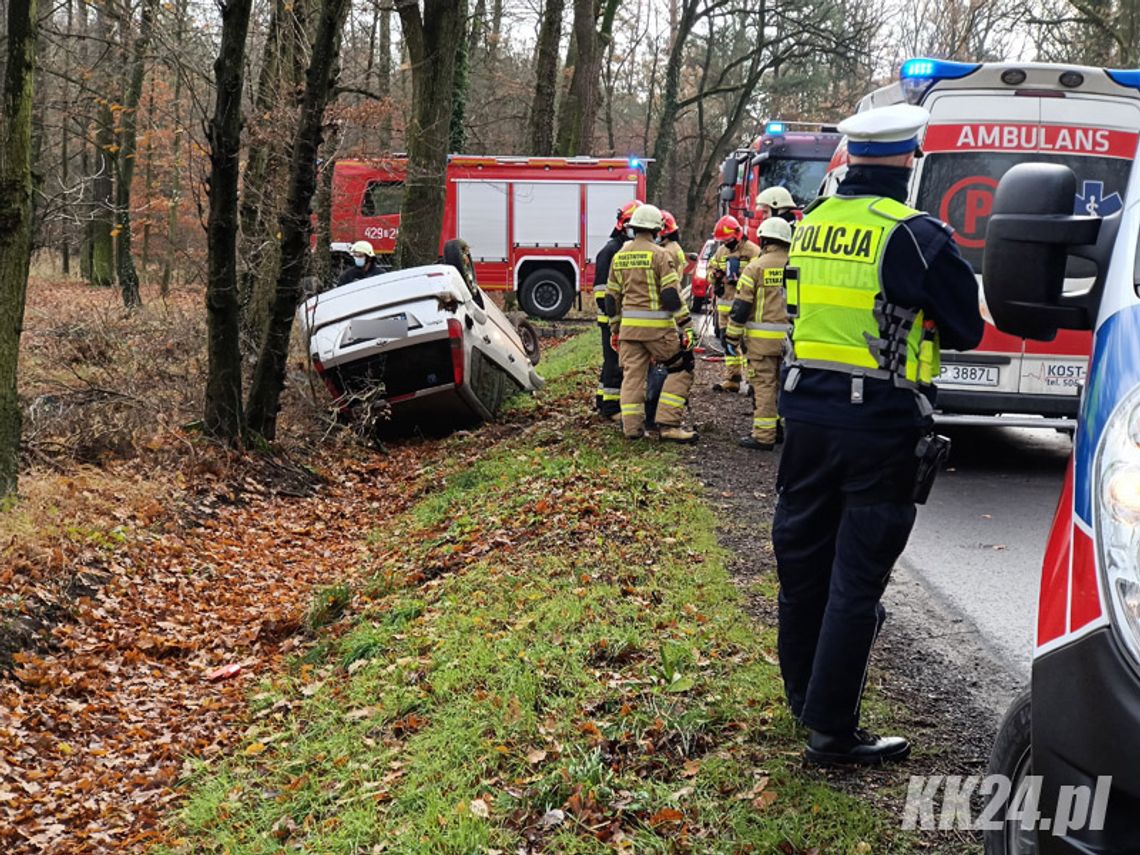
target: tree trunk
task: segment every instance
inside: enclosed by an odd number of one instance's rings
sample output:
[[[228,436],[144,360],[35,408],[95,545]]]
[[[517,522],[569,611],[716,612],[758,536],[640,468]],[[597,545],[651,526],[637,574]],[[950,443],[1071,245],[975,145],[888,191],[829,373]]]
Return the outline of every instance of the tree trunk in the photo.
[[[401,226],[396,255],[398,267],[411,267],[435,262],[438,256],[444,204],[444,182],[447,162],[449,121],[452,108],[456,55],[455,46],[462,37],[466,0],[425,0],[422,19],[416,0],[398,0],[397,6],[412,67],[412,110],[406,131],[408,161],[404,195],[401,211]]]
[[[253,374],[248,404],[248,428],[266,439],[274,440],[280,396],[284,383],[291,328],[300,293],[300,281],[309,247],[311,201],[316,185],[316,168],[324,113],[335,80],[340,38],[351,0],[324,0],[308,69],[300,120],[294,138],[286,205],[280,215],[281,257],[275,295],[267,329]]]
[[[32,208],[31,140],[37,19],[36,0],[16,0],[9,5],[7,17],[7,56],[3,92],[3,115],[0,119],[0,496],[10,495],[16,491],[20,458],[21,412],[17,395],[17,370],[29,268]]]
[[[340,142],[339,124],[334,122],[330,126],[321,148],[321,160],[322,168],[318,176],[317,205],[317,237],[314,255],[314,273],[322,289],[331,287],[334,283],[331,246],[332,238],[331,210],[332,204],[332,182],[336,157]]]
[[[113,125],[113,118],[109,100],[101,97],[97,111],[94,166],[97,173],[92,182],[91,248],[91,284],[100,287],[111,287],[114,283],[114,186],[113,175],[116,150]],[[95,19],[95,40],[102,45],[111,44],[111,32],[106,8],[96,4]]]
[[[468,47],[469,37],[460,39],[456,61],[452,91],[452,110],[449,125],[449,151],[457,153],[464,151],[466,147],[465,111],[470,82],[470,65],[471,59]]]
[[[277,236],[277,223],[285,191],[289,153],[288,147],[296,128],[296,107],[303,85],[307,45],[305,36],[313,0],[277,0],[269,25],[254,102],[255,119],[248,134],[250,139],[243,178],[240,208],[242,273],[240,281],[243,312],[243,332],[256,342],[261,340],[268,319],[278,270],[280,247]]]
[[[384,111],[377,133],[377,141],[380,152],[390,152],[392,145],[391,63],[391,10],[386,7],[378,11],[380,18],[377,71],[377,92],[382,100]]]
[[[149,46],[157,0],[144,0],[141,10],[139,33],[132,48],[131,65],[122,103],[120,143],[116,156],[117,174],[116,204],[119,230],[117,251],[118,275],[124,305],[132,310],[142,304],[138,276],[132,252],[132,233],[131,194],[137,154],[137,118],[144,84],[146,52]]]
[[[574,33],[575,53],[573,73],[560,115],[558,131],[558,153],[564,156],[588,154],[592,144],[592,132],[597,110],[596,98],[598,38],[596,28],[596,11],[595,0],[574,0]]]
[[[219,53],[214,65],[216,88],[215,108],[207,130],[210,147],[211,171],[209,181],[207,312],[208,338],[208,369],[204,413],[204,428],[209,435],[236,445],[240,444],[243,430],[241,360],[239,343],[240,311],[237,289],[236,251],[241,114],[246,45],[252,0],[227,0],[221,9],[222,27]]]
[[[182,69],[176,65],[174,69],[175,79],[171,106],[172,116],[171,122],[174,129],[171,151],[171,163],[172,169],[170,195],[167,213],[167,246],[160,285],[160,293],[164,300],[169,294],[173,276],[173,266],[180,244],[178,224],[178,213],[181,201],[181,169],[180,158],[183,129],[181,123],[181,103]],[[185,30],[187,0],[179,0],[177,7],[177,17],[175,37],[175,44],[180,50],[183,45]]]
[[[536,69],[536,85],[530,113],[528,152],[534,155],[547,156],[554,153],[554,131],[560,43],[565,0],[547,0],[538,37]]]
[[[658,194],[659,186],[666,183],[666,172],[675,142],[675,125],[678,112],[678,101],[681,67],[683,62],[685,43],[696,20],[699,0],[685,0],[668,58],[661,100],[661,112],[653,154],[653,160],[647,169],[647,196],[654,199]]]

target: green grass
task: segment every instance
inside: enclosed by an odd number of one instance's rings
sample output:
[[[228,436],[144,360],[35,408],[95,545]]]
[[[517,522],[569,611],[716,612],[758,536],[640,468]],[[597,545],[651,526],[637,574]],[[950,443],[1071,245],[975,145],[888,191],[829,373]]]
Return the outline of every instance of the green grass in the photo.
[[[253,722],[246,744],[231,757],[197,767],[175,827],[172,851],[233,853],[390,851],[404,853],[515,852],[529,834],[556,853],[641,852],[776,852],[820,847],[825,852],[908,852],[914,849],[891,818],[800,770],[801,735],[783,706],[772,629],[755,627],[726,571],[726,556],[716,542],[714,513],[698,499],[700,488],[670,448],[628,444],[601,426],[588,430],[555,423],[547,431],[501,442],[479,459],[446,477],[440,489],[369,535],[375,581],[361,588],[351,629],[316,646],[252,698]],[[593,336],[586,334],[548,355],[551,399],[593,367]]]

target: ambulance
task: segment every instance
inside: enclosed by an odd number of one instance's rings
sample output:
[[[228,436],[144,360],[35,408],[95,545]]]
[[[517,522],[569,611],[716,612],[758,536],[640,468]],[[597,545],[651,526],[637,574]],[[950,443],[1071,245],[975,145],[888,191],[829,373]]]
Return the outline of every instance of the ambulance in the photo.
[[[989,211],[982,271],[988,310],[997,329],[1016,340],[1046,343],[1062,333],[1091,335],[1091,355],[1080,397],[1073,451],[1046,550],[1041,576],[1030,690],[1013,704],[999,729],[986,778],[989,802],[981,820],[987,854],[1140,853],[1140,294],[1140,171],[1129,172],[1118,185],[1108,185],[1111,169],[1090,180],[1080,157],[1042,152],[1037,161],[1012,167],[999,181]],[[1073,198],[1088,197],[1086,182],[1103,180],[1123,201],[1119,205],[1079,208]],[[1100,72],[1116,86],[1140,92],[1140,71]],[[1092,117],[1082,102],[1074,98],[1064,127],[1088,127]],[[1105,150],[1123,154],[1122,130],[1101,128]],[[1117,95],[1098,97],[1099,108],[1117,109]],[[1066,284],[1077,271],[1086,285],[1078,291]],[[1040,141],[1061,139],[1032,130]]]
[[[898,81],[862,98],[859,111],[897,103],[919,104],[930,111],[931,119],[912,178],[909,203],[942,219],[954,228],[957,245],[981,279],[988,225],[993,209],[995,189],[1003,175],[1016,164],[1032,161],[1066,166],[1077,178],[1069,213],[1107,217],[1123,209],[1140,127],[1140,92],[1131,82],[1133,72],[1066,65],[1030,63],[969,63],[920,58],[903,63]],[[1087,331],[1061,330],[1047,342],[1022,338],[997,329],[980,290],[980,305],[987,325],[981,345],[969,352],[943,351],[938,400],[940,423],[977,424],[994,423],[1072,430],[1075,423],[1092,339]],[[1086,290],[1093,275],[1091,262],[1073,257],[1066,270],[1066,289]],[[832,194],[848,168],[846,144],[840,141],[821,191]]]

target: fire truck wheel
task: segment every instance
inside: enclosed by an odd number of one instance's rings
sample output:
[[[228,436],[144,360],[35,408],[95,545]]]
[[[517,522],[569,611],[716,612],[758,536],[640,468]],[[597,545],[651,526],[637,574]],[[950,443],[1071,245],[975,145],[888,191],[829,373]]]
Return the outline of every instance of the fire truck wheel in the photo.
[[[530,273],[522,283],[519,290],[519,300],[522,308],[530,316],[548,320],[556,320],[561,318],[570,310],[574,297],[574,290],[572,284],[564,274],[556,269],[544,268]]]
[[[990,757],[987,774],[1004,776],[1012,786],[1005,792],[991,793],[992,798],[1004,797],[1000,806],[987,805],[987,816],[1002,823],[1000,828],[985,831],[984,855],[1032,855],[1037,852],[1035,831],[1024,829],[1017,816],[1022,799],[1018,797],[1019,788],[1024,786],[1032,768],[1031,747],[1031,694],[1028,690],[1013,702],[1001,722]]]

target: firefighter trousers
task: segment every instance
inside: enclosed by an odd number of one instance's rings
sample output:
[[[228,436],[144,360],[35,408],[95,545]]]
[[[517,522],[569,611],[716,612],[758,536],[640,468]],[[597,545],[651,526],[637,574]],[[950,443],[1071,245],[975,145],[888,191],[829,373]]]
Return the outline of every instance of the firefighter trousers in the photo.
[[[778,412],[778,399],[780,384],[780,369],[781,357],[777,355],[751,355],[747,356],[750,369],[750,381],[753,387],[754,401],[754,409],[751,436],[759,442],[775,443],[777,434]]]
[[[915,519],[915,506],[911,498],[917,466],[916,450],[920,429],[853,430],[789,420],[777,481],[777,503],[771,532],[780,586],[778,601],[778,654],[788,702],[794,715],[811,729],[826,733],[851,733],[858,723],[870,652],[886,614],[880,602],[895,562],[905,547]]]
[[[608,323],[598,323],[601,335],[603,360],[595,403],[596,408],[600,415],[608,418],[620,413],[620,394],[622,382],[622,372],[618,354],[610,345],[611,330]]]
[[[623,375],[620,397],[623,431],[627,437],[639,436],[645,428],[645,405],[648,373],[652,362],[665,365],[668,371],[658,402],[655,420],[659,427],[680,426],[693,379],[692,367],[682,368],[686,361],[675,332],[669,331],[659,339],[641,341],[620,340],[620,356]]]

